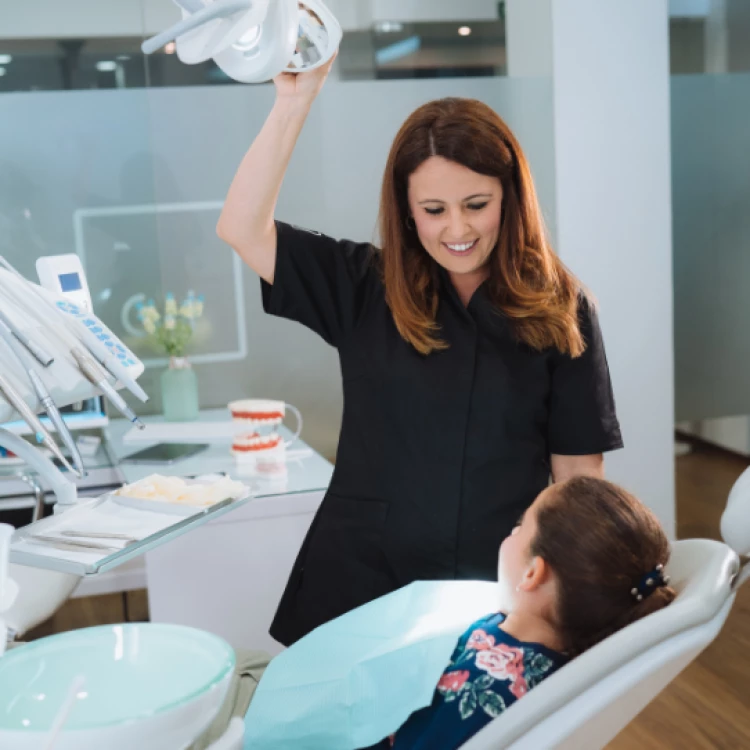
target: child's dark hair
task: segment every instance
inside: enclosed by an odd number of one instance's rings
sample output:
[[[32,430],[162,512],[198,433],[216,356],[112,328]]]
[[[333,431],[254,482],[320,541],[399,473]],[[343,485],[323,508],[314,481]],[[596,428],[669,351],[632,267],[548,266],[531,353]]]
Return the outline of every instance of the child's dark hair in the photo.
[[[643,504],[620,487],[604,480],[588,477],[578,477],[555,486],[547,501],[543,502],[537,513],[537,534],[531,546],[531,555],[540,557],[548,563],[558,578],[558,599],[554,619],[570,656],[576,656],[622,628],[670,604],[677,594],[668,585],[658,585],[639,601],[633,589],[643,585],[644,576],[667,564],[670,552],[669,542],[654,514]]]

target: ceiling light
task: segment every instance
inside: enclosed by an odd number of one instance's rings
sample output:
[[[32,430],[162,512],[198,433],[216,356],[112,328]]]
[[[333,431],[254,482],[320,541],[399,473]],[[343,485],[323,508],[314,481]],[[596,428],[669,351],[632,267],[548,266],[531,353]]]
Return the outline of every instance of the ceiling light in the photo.
[[[7,54],[0,54],[0,65],[4,65],[9,64],[12,60],[13,59],[11,55]]]
[[[403,24],[399,22],[383,21],[377,23],[375,27],[376,32],[381,33],[399,33],[403,31]]]
[[[98,71],[103,72],[108,72],[115,71],[117,67],[116,61],[106,61],[100,61],[96,63],[96,67]]]
[[[471,27],[466,26],[465,26],[458,28],[458,32],[460,36],[464,36],[465,37],[471,35],[472,31]]]

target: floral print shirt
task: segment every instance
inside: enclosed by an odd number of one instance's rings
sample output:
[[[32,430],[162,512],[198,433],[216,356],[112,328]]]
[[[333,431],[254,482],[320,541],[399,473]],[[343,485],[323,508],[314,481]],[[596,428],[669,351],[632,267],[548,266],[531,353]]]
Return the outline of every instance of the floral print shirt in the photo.
[[[450,663],[439,682],[431,705],[414,713],[395,736],[393,750],[453,750],[459,747],[542,680],[564,664],[566,657],[539,644],[518,641],[498,627],[506,619],[504,614],[493,614],[474,623],[459,640]]]

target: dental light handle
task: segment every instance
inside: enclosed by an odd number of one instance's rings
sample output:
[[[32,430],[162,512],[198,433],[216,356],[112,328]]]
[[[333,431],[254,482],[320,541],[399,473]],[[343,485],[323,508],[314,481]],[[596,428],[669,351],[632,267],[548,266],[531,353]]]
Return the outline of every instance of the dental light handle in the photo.
[[[269,0],[218,0],[207,7],[206,6],[157,35],[145,41],[141,47],[143,54],[151,54],[181,36],[215,19],[223,19],[240,12],[251,10],[256,12],[245,21],[248,26],[256,26],[261,24],[265,18]],[[233,43],[237,39],[232,39],[227,44]]]

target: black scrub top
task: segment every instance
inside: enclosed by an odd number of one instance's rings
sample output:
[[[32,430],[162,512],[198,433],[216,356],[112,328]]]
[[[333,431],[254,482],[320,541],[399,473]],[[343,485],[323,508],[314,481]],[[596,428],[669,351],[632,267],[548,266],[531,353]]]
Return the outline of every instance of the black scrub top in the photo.
[[[287,646],[330,619],[414,581],[455,579],[496,580],[499,547],[522,513],[550,481],[550,454],[577,455],[597,454],[623,447],[596,310],[582,297],[579,314],[587,351],[576,360],[553,349],[539,352],[517,341],[506,318],[491,305],[483,284],[464,307],[446,272],[436,264],[441,291],[437,322],[449,349],[424,356],[399,336],[386,300],[373,246],[337,240],[279,222],[274,285],[262,282],[263,307],[268,313],[302,323],[338,350],[343,381],[344,409],[336,463],[330,486],[300,551],[270,631],[272,636]]]

